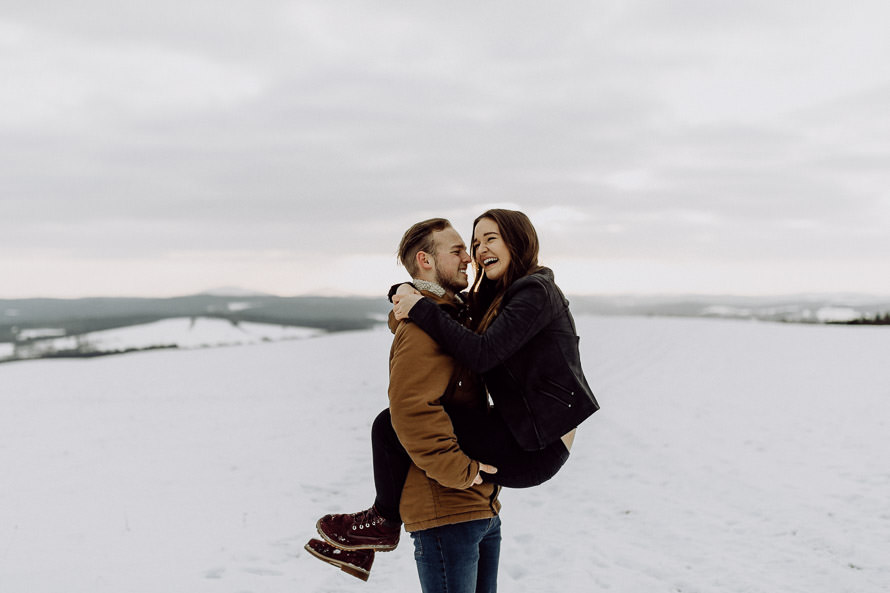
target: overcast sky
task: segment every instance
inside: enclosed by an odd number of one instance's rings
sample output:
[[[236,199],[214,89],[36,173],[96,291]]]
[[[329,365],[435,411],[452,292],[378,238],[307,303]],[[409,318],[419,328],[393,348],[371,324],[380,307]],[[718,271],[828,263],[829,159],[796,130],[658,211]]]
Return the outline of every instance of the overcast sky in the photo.
[[[402,233],[411,223],[433,216],[448,216],[468,242],[473,218],[491,205],[523,209],[541,234],[543,259],[568,293],[723,293],[890,292],[890,2],[679,1],[459,2],[189,0],[44,2],[3,0],[0,17],[0,296],[180,295],[227,285],[281,294],[379,294],[404,275],[393,255]]]

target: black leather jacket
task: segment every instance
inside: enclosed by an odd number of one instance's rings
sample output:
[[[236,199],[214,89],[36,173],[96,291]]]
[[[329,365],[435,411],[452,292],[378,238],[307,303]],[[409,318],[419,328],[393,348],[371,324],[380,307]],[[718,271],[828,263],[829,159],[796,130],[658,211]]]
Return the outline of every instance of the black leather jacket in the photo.
[[[541,450],[575,427],[600,408],[582,371],[578,346],[579,340],[567,300],[555,283],[552,270],[544,268],[514,282],[507,290],[501,311],[484,333],[477,334],[461,325],[428,299],[422,299],[410,310],[409,317],[466,367],[482,374],[494,403],[519,444],[526,450]]]

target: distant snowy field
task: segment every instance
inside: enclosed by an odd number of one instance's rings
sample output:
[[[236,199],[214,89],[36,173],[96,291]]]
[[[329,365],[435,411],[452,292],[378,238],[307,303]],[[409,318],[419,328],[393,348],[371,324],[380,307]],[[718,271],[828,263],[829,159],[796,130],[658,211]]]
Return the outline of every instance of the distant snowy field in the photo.
[[[50,328],[38,330],[27,330],[22,332],[22,338],[32,338],[62,334],[57,337],[47,337],[35,343],[31,349],[35,359],[39,353],[73,350],[80,344],[88,344],[92,351],[121,351],[129,349],[144,349],[163,346],[173,346],[183,349],[246,345],[275,341],[298,339],[320,335],[324,331],[318,329],[261,323],[243,322],[233,323],[228,320],[202,317],[183,317],[166,319],[149,323],[87,333],[79,336],[65,336],[64,331]],[[14,349],[12,343],[0,343],[0,360],[13,357]]]
[[[500,585],[502,592],[743,593],[886,592],[890,586],[890,337],[889,328],[774,324],[723,320],[587,317],[578,319],[586,372],[603,408],[581,427],[570,462],[554,480],[533,490],[505,490]],[[390,592],[419,590],[409,536],[395,552],[378,555],[368,584],[361,582],[307,555],[302,548],[321,513],[366,508],[373,498],[368,432],[372,417],[385,406],[390,333],[387,329],[218,349],[151,352],[85,360],[25,361],[0,366],[0,591],[14,593]]]

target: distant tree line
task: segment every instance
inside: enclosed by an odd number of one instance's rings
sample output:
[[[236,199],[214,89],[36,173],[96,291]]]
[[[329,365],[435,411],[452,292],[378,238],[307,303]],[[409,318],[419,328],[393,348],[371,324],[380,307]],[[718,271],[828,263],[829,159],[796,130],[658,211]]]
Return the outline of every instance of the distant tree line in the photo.
[[[859,318],[847,321],[841,323],[848,325],[890,325],[890,312],[886,312],[882,314],[880,313],[876,313],[872,316],[866,315]]]

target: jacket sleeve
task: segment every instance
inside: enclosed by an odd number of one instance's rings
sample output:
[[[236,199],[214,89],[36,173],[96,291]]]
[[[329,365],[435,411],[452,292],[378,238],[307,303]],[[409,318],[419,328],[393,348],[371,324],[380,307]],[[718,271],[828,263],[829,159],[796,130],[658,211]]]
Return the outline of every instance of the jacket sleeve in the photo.
[[[414,324],[403,321],[397,329],[390,361],[390,382],[389,391],[390,409],[394,430],[413,462],[431,478],[446,487],[460,489],[470,488],[479,470],[479,462],[470,459],[460,448],[450,419],[440,400],[448,388],[455,362],[426,334]]]
[[[517,281],[516,289],[487,330],[481,334],[473,332],[454,320],[428,299],[421,299],[410,310],[409,317],[464,366],[477,373],[484,373],[508,359],[552,321],[549,290],[541,283],[529,277]]]

